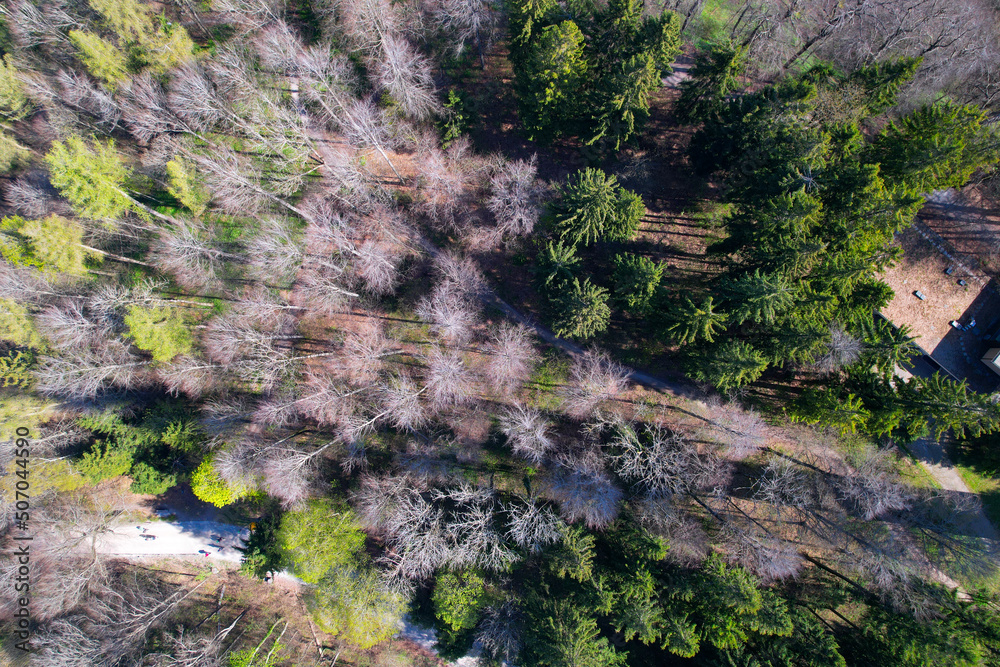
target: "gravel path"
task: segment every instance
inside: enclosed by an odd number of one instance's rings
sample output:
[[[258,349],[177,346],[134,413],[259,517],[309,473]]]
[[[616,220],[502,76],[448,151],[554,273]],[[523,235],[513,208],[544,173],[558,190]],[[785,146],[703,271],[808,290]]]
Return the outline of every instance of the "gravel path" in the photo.
[[[238,563],[242,555],[235,547],[242,546],[241,539],[249,537],[249,530],[232,525],[211,521],[190,521],[176,522],[155,521],[116,528],[113,532],[105,535],[99,540],[97,547],[101,553],[128,558],[160,556],[192,556]]]
[[[941,487],[946,490],[966,494],[975,495],[961,477],[957,470],[948,458],[943,444],[938,440],[926,436],[914,442],[909,447],[913,454],[920,459],[921,464]],[[998,538],[996,530],[980,506],[971,517],[968,523],[968,528],[977,536],[995,542]]]

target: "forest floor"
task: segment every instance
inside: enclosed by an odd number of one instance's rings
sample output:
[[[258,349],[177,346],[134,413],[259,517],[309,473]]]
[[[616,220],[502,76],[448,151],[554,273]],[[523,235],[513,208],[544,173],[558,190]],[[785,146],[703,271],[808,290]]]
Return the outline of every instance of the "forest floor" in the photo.
[[[228,651],[251,649],[261,641],[265,652],[273,646],[272,641],[280,635],[279,664],[361,667],[444,667],[447,663],[405,633],[370,650],[358,650],[321,631],[313,624],[310,613],[302,597],[298,580],[281,574],[270,584],[241,575],[232,563],[215,561],[217,565],[207,566],[213,559],[147,556],[143,558],[129,558],[133,566],[151,572],[165,582],[192,590],[193,594],[182,603],[172,618],[171,624],[183,624],[193,636],[213,636],[221,630],[233,625],[224,642]],[[263,641],[271,628],[275,629],[269,641]]]
[[[243,587],[261,589],[250,596],[257,601],[287,598],[282,606],[290,607],[293,617],[292,622],[304,629],[309,626],[309,634],[301,637],[306,644],[317,644],[322,654],[325,650],[336,655],[335,650],[324,647],[333,637],[326,637],[309,622],[308,614],[301,614],[303,582],[288,571],[277,572],[270,584],[234,575],[242,554],[235,548],[249,535],[247,529],[225,523],[200,521],[164,522],[158,521],[118,527],[97,543],[98,552],[113,558],[120,558],[136,564],[164,566],[165,561],[182,570],[212,564],[211,571],[216,578],[227,581],[240,582]],[[416,625],[404,618],[396,637],[387,645],[396,649],[396,659],[405,654],[407,666],[413,664],[459,667],[474,667],[480,663],[475,652],[448,664],[439,658],[435,649],[436,635],[434,629]],[[257,603],[258,609],[266,609],[268,605]],[[383,664],[376,658],[375,665]],[[353,664],[345,660],[340,664]]]
[[[674,72],[653,100],[648,130],[638,149],[626,156],[614,171],[626,186],[642,194],[647,206],[639,237],[643,253],[656,256],[668,263],[667,279],[696,284],[718,271],[704,252],[712,239],[711,225],[707,225],[703,214],[695,213],[706,195],[704,184],[696,181],[685,164],[690,131],[675,124],[670,109],[694,60],[687,53],[679,59]],[[484,72],[473,73],[465,85],[482,102],[483,120],[472,134],[480,150],[499,150],[511,156],[526,158],[537,150],[540,176],[551,181],[563,180],[570,170],[581,167],[579,152],[566,153],[563,146],[542,149],[518,137],[516,112],[506,58],[500,53],[493,53]],[[482,263],[496,288],[482,296],[484,303],[529,328],[541,339],[571,357],[585,352],[582,346],[558,337],[540,322],[534,299],[520,299],[531,290],[529,279],[511,282],[511,273],[519,273],[507,257],[486,257]],[[665,397],[670,408],[686,415],[688,428],[710,423],[718,400],[675,370],[670,359],[661,354],[647,364],[649,372],[630,369],[630,378]],[[948,460],[943,443],[927,438],[913,447],[922,467],[943,490],[974,495]],[[976,219],[975,247],[963,245],[961,253],[999,246],[990,238],[1000,221],[1000,211],[980,210]],[[968,518],[967,532],[994,544],[998,534],[981,507]],[[960,212],[954,203],[940,197],[932,200],[921,216],[935,231],[942,232],[940,220],[955,218],[936,210],[948,203],[948,213]],[[796,451],[800,439],[795,428],[775,429],[776,445]],[[840,456],[827,446],[817,453],[815,440],[809,437],[812,454]],[[421,245],[432,256],[441,251],[424,238]],[[940,571],[936,578],[954,587],[959,584]],[[620,353],[624,350],[614,349],[616,360],[635,361]],[[949,233],[948,240],[957,241],[963,237]],[[617,334],[610,338],[620,342],[626,338]]]

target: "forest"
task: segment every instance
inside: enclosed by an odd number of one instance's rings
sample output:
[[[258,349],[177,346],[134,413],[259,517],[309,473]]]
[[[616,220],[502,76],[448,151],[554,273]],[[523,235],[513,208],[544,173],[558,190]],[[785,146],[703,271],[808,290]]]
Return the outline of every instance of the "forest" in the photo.
[[[1000,211],[1000,2],[982,0],[491,0],[0,0],[0,648],[4,663],[59,667],[239,667],[421,665],[800,667],[1000,666],[1000,400],[947,373],[915,371],[923,352],[913,331],[880,315],[896,295],[883,275],[904,260],[898,236],[913,227],[936,192],[972,193]],[[221,550],[169,551],[165,532],[205,521],[243,535],[232,562]],[[919,452],[938,446],[973,474],[964,492],[949,488]]]

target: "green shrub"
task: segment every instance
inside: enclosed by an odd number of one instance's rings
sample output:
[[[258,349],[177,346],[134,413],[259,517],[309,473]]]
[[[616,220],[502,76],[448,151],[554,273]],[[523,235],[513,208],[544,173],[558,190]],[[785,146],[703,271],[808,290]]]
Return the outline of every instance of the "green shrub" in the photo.
[[[71,30],[68,35],[70,40],[77,49],[80,60],[91,74],[105,83],[112,90],[128,76],[127,55],[113,43],[95,34],[78,30]]]
[[[337,635],[345,641],[363,650],[373,647],[397,634],[401,617],[406,612],[406,601],[401,594],[389,588],[381,574],[366,561],[347,568],[335,569],[313,589],[309,599],[309,604],[317,624],[323,631]]]
[[[146,463],[141,462],[133,464],[130,474],[133,480],[130,488],[133,493],[141,494],[160,495],[164,493],[175,485],[177,480],[175,475],[162,473]]]
[[[13,300],[0,298],[0,340],[10,341],[18,346],[39,349],[43,347],[42,339],[33,322],[26,307]]]
[[[11,387],[28,388],[32,381],[31,370],[35,363],[35,356],[32,351],[12,350],[0,358],[0,387]]]
[[[18,216],[7,217],[0,220],[0,256],[16,265],[37,268],[48,274],[61,274],[71,276],[85,276],[88,271],[87,265],[99,262],[99,257],[83,248],[84,229],[80,223],[54,215],[44,219],[27,220]]]
[[[365,537],[357,517],[349,507],[326,500],[309,501],[302,509],[289,512],[283,518],[277,538],[285,558],[296,575],[307,583],[315,584],[334,569],[347,567],[363,553]]]
[[[219,507],[229,505],[251,494],[251,489],[244,487],[232,487],[216,472],[211,457],[204,460],[195,471],[191,480],[192,492],[201,500]]]
[[[77,136],[70,136],[64,141],[55,141],[45,158],[49,168],[51,182],[70,202],[75,212],[80,216],[95,220],[117,219],[127,211],[134,210],[140,215],[146,214],[123,190],[126,180],[131,173],[116,150],[113,139],[104,142],[96,140],[87,141]]]
[[[162,307],[147,308],[133,305],[129,307],[129,313],[124,319],[136,346],[152,354],[154,360],[166,363],[180,355],[189,354],[193,347],[193,338],[178,309]]]
[[[131,449],[124,447],[117,447],[98,441],[90,451],[84,453],[81,459],[76,465],[78,471],[90,481],[95,484],[104,480],[127,474],[133,465],[133,455]]]
[[[7,173],[19,166],[26,163],[30,158],[30,151],[19,143],[14,139],[1,132],[0,133],[0,173]]]
[[[14,120],[21,118],[30,110],[31,106],[27,96],[24,91],[24,85],[17,70],[12,63],[12,55],[8,53],[0,61],[0,110],[8,118]]]
[[[484,608],[489,602],[485,579],[474,571],[468,570],[460,572],[444,571],[436,576],[432,600],[437,618],[448,627],[456,632],[473,628],[478,622]]]
[[[193,163],[179,156],[166,163],[166,169],[169,180],[168,192],[184,206],[189,209],[194,216],[198,217],[205,211],[211,196],[198,174]]]

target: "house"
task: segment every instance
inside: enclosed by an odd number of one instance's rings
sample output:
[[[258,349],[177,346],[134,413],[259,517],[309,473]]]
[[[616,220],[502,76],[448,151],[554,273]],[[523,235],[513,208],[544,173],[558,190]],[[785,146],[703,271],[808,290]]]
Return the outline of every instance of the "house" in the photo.
[[[1000,360],[997,367],[986,363],[983,358],[995,344],[1000,327],[1000,295],[989,276],[977,269],[969,268],[974,262],[953,254],[933,232],[919,223],[897,234],[896,239],[903,250],[903,256],[897,265],[885,271],[881,277],[895,291],[895,296],[880,313],[896,326],[908,326],[917,344],[938,368],[958,379],[968,381],[971,388],[981,392],[995,391],[1000,383]]]

